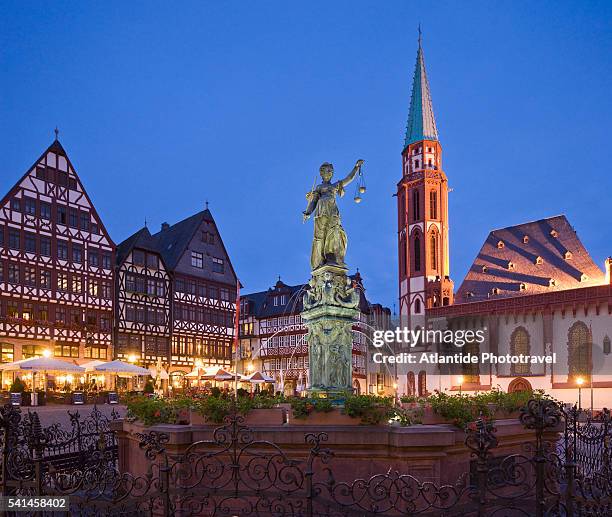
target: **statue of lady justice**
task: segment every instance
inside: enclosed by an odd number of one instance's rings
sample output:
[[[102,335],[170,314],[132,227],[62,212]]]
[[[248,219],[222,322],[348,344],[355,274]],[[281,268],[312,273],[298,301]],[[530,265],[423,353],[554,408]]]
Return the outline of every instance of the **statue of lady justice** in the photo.
[[[332,264],[345,267],[344,261],[347,247],[347,236],[342,226],[338,208],[336,204],[336,195],[343,196],[345,191],[345,187],[352,182],[363,164],[364,160],[357,160],[353,169],[345,178],[334,183],[331,182],[334,170],[332,164],[326,162],[321,165],[320,170],[322,182],[305,195],[309,203],[303,214],[304,222],[310,218],[311,214],[315,212],[314,231],[311,256],[311,267],[312,271],[325,264]]]

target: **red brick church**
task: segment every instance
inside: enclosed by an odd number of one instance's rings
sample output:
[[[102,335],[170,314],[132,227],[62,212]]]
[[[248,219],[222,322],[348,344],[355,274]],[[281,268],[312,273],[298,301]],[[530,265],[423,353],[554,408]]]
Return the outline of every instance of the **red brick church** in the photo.
[[[559,215],[491,231],[477,255],[465,278],[456,291],[450,276],[449,240],[448,179],[443,169],[442,148],[436,125],[422,46],[419,38],[409,115],[402,155],[402,173],[397,192],[398,220],[399,298],[400,320],[402,326],[427,329],[486,329],[485,343],[466,345],[461,351],[475,353],[486,351],[498,354],[555,354],[555,364],[468,364],[457,370],[447,370],[441,365],[406,365],[398,379],[401,392],[421,394],[434,390],[481,391],[497,387],[506,390],[543,388],[561,400],[576,401],[578,385],[584,391],[582,406],[602,407],[609,404],[612,397],[612,361],[610,341],[612,337],[612,289],[610,277],[611,258],[606,261],[604,273],[594,262],[565,216]],[[449,346],[441,343],[420,343],[410,351],[450,352]]]

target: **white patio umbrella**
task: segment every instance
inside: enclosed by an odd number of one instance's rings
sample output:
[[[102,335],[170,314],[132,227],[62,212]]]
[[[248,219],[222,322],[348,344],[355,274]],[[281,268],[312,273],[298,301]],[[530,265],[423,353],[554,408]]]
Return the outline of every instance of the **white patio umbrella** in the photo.
[[[86,369],[87,373],[88,372],[94,371],[95,367],[99,365],[103,364],[107,361],[99,360],[93,360],[88,362],[81,365],[80,366]]]
[[[263,383],[274,383],[274,379],[271,377],[267,376],[261,372],[257,371],[245,377],[245,380],[249,382],[254,384]]]
[[[155,378],[159,375],[159,378],[163,380],[167,380],[169,379],[169,375],[166,370],[162,367],[163,368],[159,369],[155,366],[151,365],[148,370],[150,375]]]
[[[15,371],[24,370],[38,372],[84,372],[86,369],[73,363],[49,357],[35,357],[1,365],[0,366],[0,370],[7,371]]]
[[[46,377],[47,372],[85,372],[85,368],[82,367],[70,362],[48,357],[40,356],[21,360],[6,364],[0,365],[0,371],[22,371],[43,372],[44,389],[45,393],[47,386]]]
[[[150,372],[148,369],[140,367],[136,365],[118,360],[109,361],[93,367],[93,371],[104,372],[122,374],[132,376],[149,376]]]

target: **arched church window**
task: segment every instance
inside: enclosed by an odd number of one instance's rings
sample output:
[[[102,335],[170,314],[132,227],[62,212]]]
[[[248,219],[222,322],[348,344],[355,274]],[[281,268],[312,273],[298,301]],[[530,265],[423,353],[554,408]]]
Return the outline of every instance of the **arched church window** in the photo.
[[[417,271],[421,271],[421,249],[420,238],[418,234],[414,236],[414,270]]]
[[[569,381],[574,382],[579,377],[585,379],[590,378],[592,366],[591,364],[592,356],[592,344],[590,341],[590,331],[585,323],[578,321],[572,325],[568,332],[568,355]]]
[[[420,298],[416,298],[415,303],[415,312],[416,314],[420,314],[421,312],[421,302]]]
[[[437,239],[435,233],[433,233],[430,237],[430,249],[431,265],[431,269],[436,271],[437,267]]]
[[[413,221],[416,221],[420,219],[420,198],[419,191],[414,189],[413,194]]]
[[[430,190],[430,218],[433,219],[437,219],[437,192],[432,190],[431,192]]]
[[[407,375],[407,395],[412,396],[416,395],[415,382],[415,377],[414,372],[410,371],[409,371]]]
[[[406,239],[405,234],[401,237],[400,244],[400,267],[401,277],[405,277],[407,272],[406,271],[407,262],[406,260],[407,256],[406,243]]]
[[[418,396],[423,397],[427,395],[427,391],[426,372],[422,370],[421,370],[418,375]]]
[[[511,353],[514,356],[524,355],[525,356],[530,355],[530,337],[527,331],[524,327],[517,327],[511,335],[511,341],[510,345]],[[511,375],[521,375],[530,374],[530,363],[513,363],[511,366]]]
[[[611,342],[610,337],[606,335],[604,338],[603,343],[603,353],[607,355],[609,355],[611,351]]]

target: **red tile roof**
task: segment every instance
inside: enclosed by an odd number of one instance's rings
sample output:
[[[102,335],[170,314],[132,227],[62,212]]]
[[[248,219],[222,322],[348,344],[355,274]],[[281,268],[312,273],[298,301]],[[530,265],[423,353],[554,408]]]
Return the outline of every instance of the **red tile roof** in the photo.
[[[455,296],[455,304],[475,302],[485,300],[551,292],[603,284],[605,276],[593,261],[565,216],[562,215],[496,230],[490,233]]]

